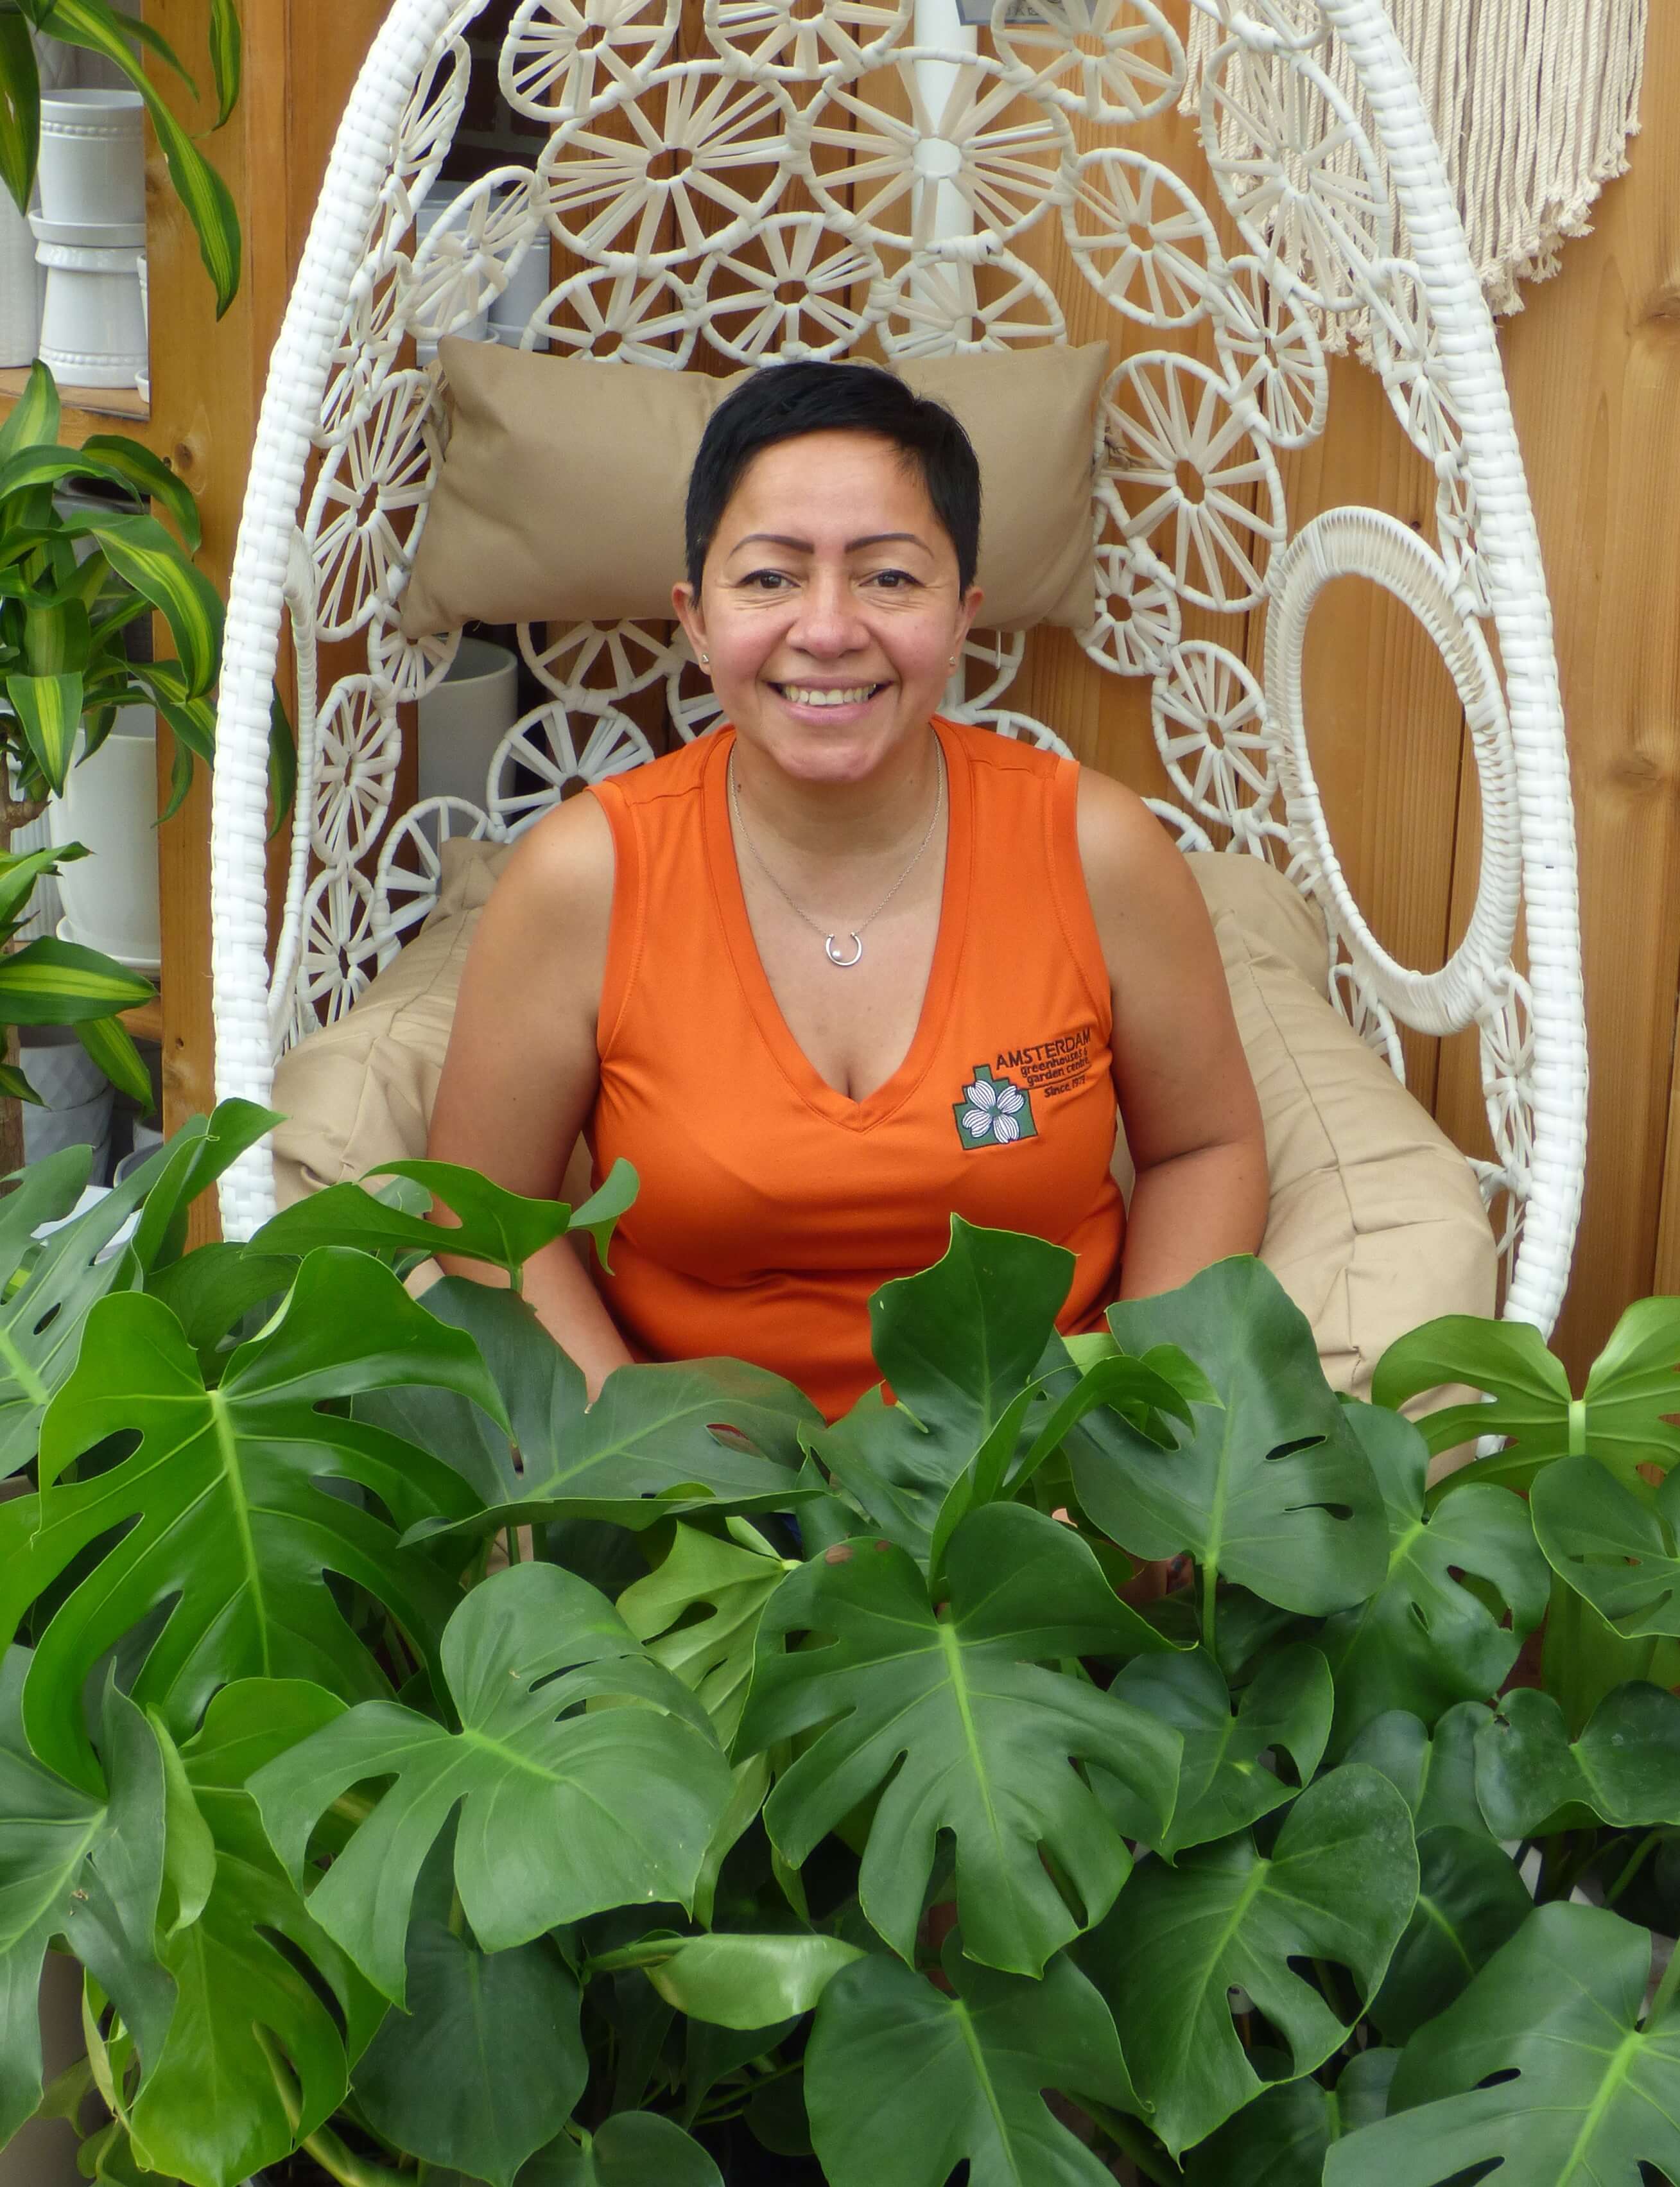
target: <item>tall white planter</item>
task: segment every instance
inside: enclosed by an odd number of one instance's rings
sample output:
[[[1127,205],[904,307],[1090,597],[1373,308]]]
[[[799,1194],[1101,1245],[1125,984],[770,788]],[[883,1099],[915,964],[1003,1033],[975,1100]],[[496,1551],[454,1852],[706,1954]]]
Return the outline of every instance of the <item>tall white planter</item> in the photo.
[[[144,225],[143,102],[138,92],[76,87],[61,89],[42,98],[39,175],[40,205],[42,217],[50,223],[90,227]]]
[[[132,969],[155,974],[160,966],[160,947],[155,713],[149,707],[123,708],[107,739],[93,757],[71,767],[65,795],[48,808],[53,843],[80,842],[92,855],[63,868],[58,885],[64,911],[59,936],[98,950]]]
[[[29,364],[37,354],[40,326],[42,278],[36,255],[37,243],[26,217],[19,212],[8,193],[0,189],[0,367],[13,368]]]
[[[471,638],[464,639],[445,680],[419,701],[419,784],[421,798],[449,795],[485,807],[488,769],[498,743],[518,719],[518,673],[515,656],[503,647]]]
[[[37,215],[31,217],[39,261],[47,274],[38,353],[60,382],[77,386],[133,388],[149,368],[149,351],[139,263],[145,240],[144,224],[97,228],[53,223]]]

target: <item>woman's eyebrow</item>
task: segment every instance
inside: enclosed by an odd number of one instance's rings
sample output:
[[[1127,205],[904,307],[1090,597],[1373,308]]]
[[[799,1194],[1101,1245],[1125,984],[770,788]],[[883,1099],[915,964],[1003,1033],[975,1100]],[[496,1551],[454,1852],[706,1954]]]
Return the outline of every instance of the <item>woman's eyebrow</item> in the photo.
[[[783,535],[757,533],[745,536],[729,550],[731,554],[752,543],[770,543],[805,554],[815,554],[815,543],[810,540]],[[879,544],[905,542],[926,548],[927,543],[918,534],[907,531],[895,531],[865,536],[846,542],[846,552],[851,553]]]

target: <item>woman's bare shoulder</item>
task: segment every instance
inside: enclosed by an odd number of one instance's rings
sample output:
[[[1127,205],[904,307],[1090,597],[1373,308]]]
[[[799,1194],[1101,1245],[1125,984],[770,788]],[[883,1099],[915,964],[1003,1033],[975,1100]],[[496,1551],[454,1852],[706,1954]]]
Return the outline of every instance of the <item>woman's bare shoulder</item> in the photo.
[[[528,946],[537,949],[570,936],[574,950],[581,932],[604,931],[610,917],[615,869],[612,830],[601,805],[593,796],[579,795],[555,807],[521,835],[486,906],[484,922],[492,933],[522,933]]]
[[[1105,938],[1125,929],[1131,936],[1179,927],[1188,910],[1199,914],[1198,925],[1207,923],[1203,901],[1188,863],[1144,801],[1126,785],[1090,767],[1082,767],[1080,774],[1076,811],[1078,841],[1082,869],[1096,921]]]

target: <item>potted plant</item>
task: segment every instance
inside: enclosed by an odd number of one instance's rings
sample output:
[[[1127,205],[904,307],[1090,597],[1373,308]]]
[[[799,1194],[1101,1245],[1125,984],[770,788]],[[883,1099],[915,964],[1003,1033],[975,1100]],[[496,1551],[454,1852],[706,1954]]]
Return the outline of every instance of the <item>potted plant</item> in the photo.
[[[1479,1373],[1501,1395],[1474,1420],[1506,1445],[1430,1490],[1426,1437],[1393,1411],[1331,1395],[1301,1317],[1257,1262],[1226,1262],[1169,1296],[1115,1307],[1108,1338],[1069,1348],[1054,1333],[1070,1259],[1039,1240],[954,1226],[947,1258],[874,1302],[879,1391],[831,1427],[775,1376],[727,1360],[620,1369],[595,1402],[520,1296],[522,1263],[569,1228],[604,1251],[634,1181],[617,1172],[584,1208],[517,1200],[469,1172],[413,1162],[287,1210],[250,1242],[181,1252],[187,1204],[271,1120],[230,1103],[37,1252],[31,1232],[75,1200],[74,1155],[32,1169],[0,1213],[0,1462],[26,1485],[0,1515],[0,2139],[42,2102],[32,1996],[49,1949],[81,1962],[91,2056],[43,2099],[65,2116],[104,2100],[83,2160],[91,2177],[228,2187],[265,2169],[351,2187],[941,2186],[966,2160],[971,2187],[1098,2187],[1114,2176],[1203,2187],[1443,2187],[1503,2169],[1520,2186],[1680,2177],[1680,2030],[1671,1971],[1652,1987],[1652,1927],[1673,1925],[1680,1829],[1680,1701],[1637,1669],[1597,1697],[1505,1687],[1558,1583],[1639,1646],[1680,1637],[1669,1463],[1680,1316],[1671,1302],[1636,1307],[1577,1400],[1542,1346],[1499,1324],[1436,1324],[1390,1358],[1388,1391]],[[460,1218],[450,1245],[511,1279],[405,1290],[435,1198]],[[1191,1578],[1155,1602],[1127,1602],[1134,1561],[1188,1560]],[[138,1211],[132,1242],[104,1261],[97,1248]]]
[[[98,753],[121,709],[139,703],[156,709],[175,733],[177,752],[168,818],[188,792],[194,756],[210,757],[214,718],[208,699],[219,665],[222,610],[216,593],[190,561],[201,535],[192,494],[145,447],[126,437],[94,436],[79,450],[58,445],[60,406],[52,374],[39,363],[0,432],[0,737],[9,793],[0,804],[0,845],[64,792],[72,764]],[[17,1026],[73,1024],[88,1053],[114,1081],[150,1107],[149,1078],[117,1014],[152,997],[151,982],[97,950],[48,936],[0,955],[0,1020],[9,1044],[0,1077],[0,1167],[17,1165],[20,1100],[33,1098],[15,1046]],[[25,919],[36,881],[86,853],[77,842],[20,855],[0,847],[0,946],[11,942]],[[129,625],[155,610],[166,618],[177,655],[172,661],[130,661],[124,637]],[[116,498],[110,504],[55,503],[55,491],[69,481],[96,481]],[[166,512],[187,543],[180,545],[149,509]]]

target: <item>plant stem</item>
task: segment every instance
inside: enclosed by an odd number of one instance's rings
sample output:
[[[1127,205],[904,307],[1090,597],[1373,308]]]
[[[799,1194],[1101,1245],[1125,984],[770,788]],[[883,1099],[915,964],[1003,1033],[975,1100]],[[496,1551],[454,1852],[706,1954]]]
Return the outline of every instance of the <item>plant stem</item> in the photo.
[[[1631,1858],[1605,1894],[1606,1907],[1614,1907],[1651,1852],[1669,1833],[1666,1826],[1658,1826],[1642,1838]]]
[[[1670,1959],[1645,2018],[1644,2027],[1649,2030],[1658,2023],[1672,1997],[1677,1985],[1680,1982],[1680,1947],[1677,1947]]]
[[[301,2150],[312,2157],[341,2187],[413,2187],[413,2181],[397,2169],[356,2156],[329,2128],[323,2127],[301,2142]],[[296,2133],[302,2112],[291,2070],[270,2037],[260,2027],[253,2031],[269,2065],[274,2084],[292,2132]]]
[[[1203,1567],[1200,1611],[1202,1644],[1210,1657],[1217,1663],[1216,1645],[1217,1564],[1211,1561]]]
[[[1183,2178],[1181,2171],[1164,2150],[1145,2140],[1142,2129],[1121,2114],[1113,2112],[1088,2098],[1081,2096],[1078,2107],[1088,2114],[1146,2178],[1160,2187],[1172,2187]]]

